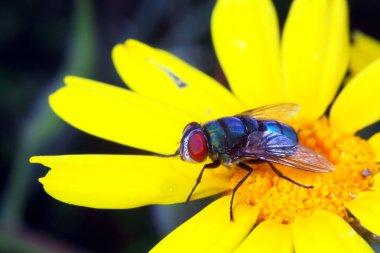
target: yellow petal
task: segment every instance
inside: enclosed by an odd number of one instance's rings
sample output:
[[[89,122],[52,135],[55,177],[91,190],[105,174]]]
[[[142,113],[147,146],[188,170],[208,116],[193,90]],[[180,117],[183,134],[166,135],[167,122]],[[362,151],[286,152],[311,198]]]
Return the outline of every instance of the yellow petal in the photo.
[[[317,211],[312,216],[304,218],[300,217],[296,218],[293,228],[293,232],[295,248],[295,252],[308,253],[317,253],[324,252],[339,253],[373,252],[370,246],[366,243],[364,239],[357,234],[354,229],[339,216],[334,213],[327,211]]]
[[[235,205],[234,212],[235,221],[230,221],[229,213],[230,196],[225,196],[212,203],[172,232],[153,248],[151,252],[229,252],[233,252],[250,231],[256,221],[258,215],[259,209],[250,205],[242,204]]]
[[[350,69],[352,76],[357,74],[380,56],[380,42],[373,38],[361,32],[357,31],[353,33],[353,44],[351,50],[351,54]]]
[[[380,132],[378,133],[377,133],[371,137],[368,141],[369,143],[373,148],[375,152],[376,156],[376,161],[380,162]]]
[[[249,108],[254,108],[260,106],[277,102],[284,102],[284,93],[280,66],[279,41],[279,32],[277,16],[273,5],[270,0],[218,0],[213,12],[211,25],[213,41],[217,55],[233,91],[240,100]]]
[[[346,206],[353,215],[360,220],[361,225],[362,225],[371,232],[375,234],[380,235],[380,191],[368,191],[366,192],[362,192],[358,194],[357,198],[349,202],[345,203]]]
[[[349,133],[353,133],[370,124],[374,123],[380,119],[380,101],[379,97],[380,91],[380,58],[370,65],[360,73],[354,77],[350,81],[340,94],[333,105],[331,111],[330,116],[331,122],[342,130]]]
[[[114,142],[160,153],[174,153],[178,146],[184,126],[191,121],[197,121],[197,117],[185,113],[176,109],[146,98],[128,90],[77,77],[66,77],[65,81],[67,85],[51,95],[49,101],[52,108],[61,118],[70,124],[88,133]]]
[[[117,45],[113,50],[113,60],[117,71],[130,88],[138,93],[156,100],[176,107],[182,110],[198,116],[203,120],[212,119],[224,116],[231,115],[241,112],[243,108],[239,101],[225,88],[217,82],[208,76],[176,57],[165,51],[152,48],[142,43],[135,40],[129,40],[123,45]]]
[[[40,163],[51,168],[45,177],[39,179],[47,193],[58,200],[71,204],[96,208],[106,208],[113,209],[132,208],[152,204],[167,204],[184,202],[188,196],[202,167],[201,164],[186,163],[177,158],[164,158],[152,156],[120,155],[67,155],[63,156],[40,156],[31,158],[31,163]],[[193,195],[194,199],[209,196],[226,190],[230,187],[228,170],[224,167],[212,170],[206,170],[200,184]]]
[[[322,0],[318,1],[300,0],[295,0],[292,5],[284,29],[282,48],[282,52],[286,92],[290,101],[301,105],[302,109],[300,115],[310,119],[317,119],[323,114],[334,97],[347,69],[349,54],[349,33],[347,8],[347,4],[345,0]]]
[[[375,191],[380,192],[380,173],[377,173],[374,177],[374,182],[372,187],[370,188]]]
[[[288,225],[281,224],[273,220],[268,220],[259,224],[251,233],[239,247],[234,253],[255,252],[269,252],[284,253],[288,252],[290,253],[294,252],[292,234],[291,227]]]

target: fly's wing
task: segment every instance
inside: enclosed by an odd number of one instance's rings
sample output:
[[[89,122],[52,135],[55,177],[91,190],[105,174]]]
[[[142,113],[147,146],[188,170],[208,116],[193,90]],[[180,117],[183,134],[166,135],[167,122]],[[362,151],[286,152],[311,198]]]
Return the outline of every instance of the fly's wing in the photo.
[[[300,106],[296,104],[290,103],[279,103],[275,104],[272,104],[245,111],[236,115],[237,116],[246,116],[251,117],[255,119],[262,120],[272,119],[273,120],[282,120],[287,119],[292,117],[300,110]]]
[[[310,149],[298,144],[284,136],[280,134],[268,131],[258,132],[251,133],[249,136],[245,147],[240,150],[239,156],[245,159],[257,159],[272,162],[303,170],[314,172],[330,172],[334,170],[333,166],[326,158]]]
[[[250,157],[256,159],[262,159],[262,157],[271,156],[285,157],[292,154],[296,152],[297,147],[297,143],[283,135],[270,131],[256,131],[252,133],[247,137],[246,145],[240,149],[240,156],[244,156]]]
[[[301,145],[298,145],[295,153],[289,156],[281,157],[270,155],[264,156],[263,160],[269,161],[280,164],[295,168],[313,172],[318,172],[322,173],[334,171],[334,166],[324,157],[308,148]]]

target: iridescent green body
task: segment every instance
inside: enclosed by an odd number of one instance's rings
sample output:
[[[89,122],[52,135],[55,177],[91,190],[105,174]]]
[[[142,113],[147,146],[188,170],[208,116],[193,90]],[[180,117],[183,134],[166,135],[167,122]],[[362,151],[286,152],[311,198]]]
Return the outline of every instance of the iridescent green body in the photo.
[[[237,152],[246,144],[248,136],[252,133],[258,131],[271,131],[283,135],[293,142],[296,146],[298,143],[298,138],[294,129],[287,125],[273,120],[256,120],[250,117],[244,116],[238,116],[234,117],[226,117],[207,122],[202,126],[208,138],[209,144],[209,152],[210,156],[214,161],[219,160],[228,165],[239,159]]]

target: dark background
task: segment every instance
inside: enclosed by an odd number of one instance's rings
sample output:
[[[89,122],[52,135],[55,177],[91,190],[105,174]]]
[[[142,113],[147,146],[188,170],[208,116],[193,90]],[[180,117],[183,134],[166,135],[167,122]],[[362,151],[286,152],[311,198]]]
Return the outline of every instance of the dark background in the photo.
[[[63,204],[48,196],[37,181],[47,171],[41,166],[28,164],[30,155],[46,154],[137,153],[141,152],[120,145],[104,141],[81,132],[69,126],[52,113],[47,103],[47,96],[62,85],[62,78],[69,73],[121,86],[124,86],[113,67],[110,55],[113,46],[129,38],[135,38],[154,46],[164,48],[177,55],[211,75],[218,74],[217,61],[212,48],[209,27],[209,20],[215,1],[187,0],[178,1],[172,0],[119,0],[101,1],[80,0],[76,1],[60,0],[49,1],[1,0],[0,5],[0,112],[1,118],[0,167],[0,252],[145,252],[154,246],[161,238],[208,201],[199,201],[189,206],[177,205],[170,207],[145,207],[129,210],[97,210]],[[359,30],[380,40],[380,1],[374,0],[350,0],[351,30]],[[280,20],[283,25],[290,1],[274,1],[279,11]]]

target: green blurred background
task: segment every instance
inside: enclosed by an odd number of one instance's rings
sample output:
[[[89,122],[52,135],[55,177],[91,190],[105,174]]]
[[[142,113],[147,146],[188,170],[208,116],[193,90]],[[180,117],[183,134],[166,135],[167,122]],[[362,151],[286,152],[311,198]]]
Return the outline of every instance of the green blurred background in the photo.
[[[189,205],[175,205],[168,207],[145,207],[129,210],[99,210],[67,205],[48,197],[37,180],[47,172],[42,166],[28,164],[28,158],[33,155],[112,153],[122,154],[144,152],[101,140],[72,128],[52,113],[47,102],[48,95],[61,86],[63,77],[68,74],[86,77],[120,86],[124,86],[113,67],[110,55],[112,47],[128,38],[135,38],[151,45],[166,49],[213,76],[220,76],[220,71],[212,47],[209,28],[210,15],[215,1],[203,0],[118,0],[102,1],[80,0],[76,1],[58,0],[53,1],[41,0],[28,1],[22,0],[1,0],[0,5],[0,94],[1,130],[0,155],[1,159],[0,182],[0,252],[147,252],[166,234],[206,204],[207,200],[195,202]],[[351,28],[360,30],[376,38],[380,39],[380,0],[351,0],[350,4],[351,14]],[[280,20],[283,25],[291,1],[276,0],[275,4],[279,11]]]

